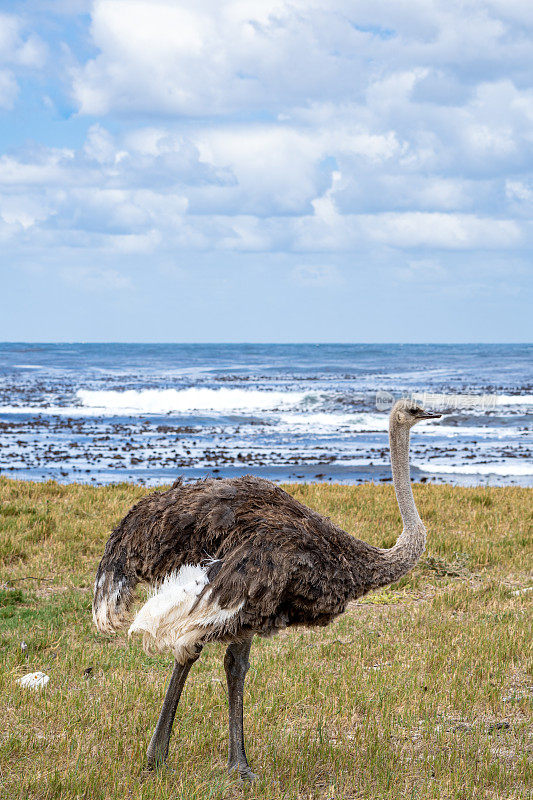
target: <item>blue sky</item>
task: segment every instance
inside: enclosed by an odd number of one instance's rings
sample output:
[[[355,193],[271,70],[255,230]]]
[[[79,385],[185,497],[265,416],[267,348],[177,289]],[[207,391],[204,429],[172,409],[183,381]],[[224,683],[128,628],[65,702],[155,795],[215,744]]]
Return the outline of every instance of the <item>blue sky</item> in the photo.
[[[0,11],[0,340],[56,341],[532,341],[533,145],[533,6],[529,0],[293,0],[125,0],[4,2]]]

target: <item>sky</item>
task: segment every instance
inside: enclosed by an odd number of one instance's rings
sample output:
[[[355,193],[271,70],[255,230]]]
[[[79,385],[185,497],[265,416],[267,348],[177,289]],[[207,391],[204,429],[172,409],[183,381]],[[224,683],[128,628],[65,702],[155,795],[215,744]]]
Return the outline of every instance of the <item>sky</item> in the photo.
[[[533,160],[533,4],[528,0],[107,0],[3,1],[0,5],[0,339],[5,341],[286,342],[532,342]]]

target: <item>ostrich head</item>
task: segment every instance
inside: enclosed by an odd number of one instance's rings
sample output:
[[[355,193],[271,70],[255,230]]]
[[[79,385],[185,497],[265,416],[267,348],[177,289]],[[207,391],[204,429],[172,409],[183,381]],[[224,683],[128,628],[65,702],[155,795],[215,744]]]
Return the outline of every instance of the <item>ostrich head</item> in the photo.
[[[411,427],[418,422],[427,419],[438,419],[443,415],[436,413],[428,412],[415,402],[408,399],[400,399],[394,406],[391,412],[391,421],[401,426]]]

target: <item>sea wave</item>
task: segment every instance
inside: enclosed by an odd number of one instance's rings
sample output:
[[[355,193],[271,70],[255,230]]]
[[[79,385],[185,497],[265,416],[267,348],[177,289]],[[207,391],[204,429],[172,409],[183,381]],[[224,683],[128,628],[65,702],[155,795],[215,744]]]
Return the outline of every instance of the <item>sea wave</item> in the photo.
[[[363,413],[347,414],[320,412],[315,413],[303,412],[283,412],[279,418],[280,423],[288,429],[311,429],[315,431],[332,430],[360,432],[382,432],[388,430],[388,415],[384,414]]]
[[[452,465],[454,464],[439,464],[432,462],[417,463],[416,467],[422,471],[437,474],[452,474],[481,475],[520,476],[533,475],[533,464],[523,463],[508,462],[478,464],[474,463]]]
[[[334,431],[360,433],[387,432],[389,425],[389,415],[385,413],[362,412],[351,414],[320,412],[313,412],[293,410],[289,412],[282,412],[279,416],[279,424],[289,430],[298,430],[302,429],[317,432],[329,432]],[[483,438],[508,438],[510,434],[518,433],[518,429],[512,428],[492,428],[477,426],[465,426],[447,425],[444,417],[442,421],[436,423],[426,422],[415,427],[413,435],[434,436],[453,438],[472,436]]]
[[[496,395],[496,405],[533,405],[533,395]]]
[[[417,402],[421,403],[424,407],[442,409],[453,409],[457,411],[465,411],[482,414],[503,406],[533,406],[533,395],[527,394],[516,394],[478,393],[464,394],[458,393],[414,392],[412,396]]]
[[[186,389],[154,389],[118,391],[112,390],[95,391],[82,389],[77,391],[77,396],[83,408],[106,414],[112,413],[123,414],[131,412],[138,414],[156,414],[176,412],[182,413],[200,411],[221,412],[244,411],[248,412],[273,410],[294,407],[304,403],[311,404],[319,399],[315,393],[269,391],[236,389],[191,388]]]

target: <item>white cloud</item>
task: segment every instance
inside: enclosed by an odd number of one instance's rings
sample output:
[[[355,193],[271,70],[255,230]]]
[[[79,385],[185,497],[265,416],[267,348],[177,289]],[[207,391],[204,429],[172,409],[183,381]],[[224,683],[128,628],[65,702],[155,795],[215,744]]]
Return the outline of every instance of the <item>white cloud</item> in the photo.
[[[71,163],[74,153],[70,150],[58,150],[50,148],[46,148],[30,154],[26,157],[19,158],[5,155],[0,157],[0,186],[46,186],[67,183],[71,180]]]
[[[478,0],[437,0],[407,3],[403,0],[384,0],[350,3],[345,0],[270,0],[255,2],[239,0],[180,0],[94,0],[91,32],[98,54],[75,70],[73,91],[82,113],[96,114],[129,111],[206,116],[258,109],[282,112],[314,102],[352,103],[364,99],[369,108],[390,114],[401,108],[419,86],[439,74],[441,81],[455,82],[467,79],[491,65],[509,73],[509,78],[522,77],[530,56],[530,43],[522,30],[529,22],[529,11],[515,3],[511,10],[501,3]]]
[[[16,48],[13,60],[15,64],[19,65],[23,67],[39,69],[43,67],[47,57],[47,49],[41,38],[34,34],[30,34],[26,39],[22,39]]]
[[[19,93],[19,87],[16,73],[21,70],[39,69],[44,65],[47,55],[47,48],[41,38],[32,32],[26,33],[22,20],[17,16],[12,14],[0,13],[0,108],[12,109]]]
[[[89,129],[83,150],[89,160],[94,160],[101,164],[114,163],[118,160],[119,154],[117,153],[113,138],[105,128],[98,124],[94,124]]]
[[[404,146],[385,135],[382,161],[377,165],[373,149],[367,159],[362,152],[349,152],[350,140],[343,131],[308,130],[293,126],[249,126],[246,144],[239,150],[239,132],[235,128],[206,131],[203,127],[190,129],[188,139],[153,129],[131,132],[117,142],[103,126],[91,126],[81,150],[43,148],[0,159],[0,214],[15,238],[25,231],[44,246],[81,247],[112,253],[170,253],[173,249],[202,250],[330,252],[380,248],[469,250],[518,248],[527,246],[531,236],[526,221],[509,215],[518,200],[526,199],[524,184],[519,181],[500,183],[500,193],[507,196],[508,215],[477,214],[473,211],[476,183],[400,172]],[[343,170],[320,166],[333,152]],[[321,280],[318,273],[296,272],[300,279]]]
[[[533,200],[533,191],[527,182],[516,180],[506,180],[505,187],[506,196],[511,200],[516,200],[522,202],[528,202]]]
[[[93,53],[67,74],[78,111],[77,127],[91,114],[84,142],[75,147],[24,146],[0,157],[0,236],[30,259],[39,253],[56,254],[68,264],[72,253],[124,262],[149,255],[154,265],[180,262],[184,271],[190,262],[181,254],[202,251],[222,260],[229,254],[291,254],[288,283],[319,287],[338,284],[346,274],[330,264],[329,254],[347,254],[361,272],[386,263],[399,280],[444,284],[453,274],[447,263],[463,254],[526,254],[531,247],[531,166],[533,95],[527,58],[533,23],[528,6],[516,0],[447,0],[357,0],[222,0],[96,0],[91,7]],[[46,48],[16,17],[0,16],[0,106],[16,103],[18,73],[42,64]],[[79,285],[111,287],[119,278],[86,266]]]
[[[490,249],[515,247],[523,242],[524,238],[519,224],[512,220],[500,220],[492,218],[480,218],[474,215],[413,212],[415,213],[389,213],[373,215],[363,215],[360,219],[360,223],[372,239],[400,248],[421,247],[463,249],[486,248]]]
[[[75,72],[74,93],[83,113],[107,113],[110,109],[205,115],[273,106],[283,109],[306,98],[347,94],[353,84],[354,67],[362,63],[372,35],[357,32],[339,3],[329,6],[324,2],[309,3],[302,0],[285,0],[257,2],[227,1],[182,2],[178,5],[170,0],[98,0],[94,4],[91,29],[93,40],[100,53]],[[343,65],[350,68],[343,77]]]
[[[24,194],[5,194],[0,192],[0,218],[8,225],[17,227],[21,226],[22,229],[26,230],[34,226],[36,222],[41,222],[45,220],[50,216],[51,210],[50,204],[40,198]]]

